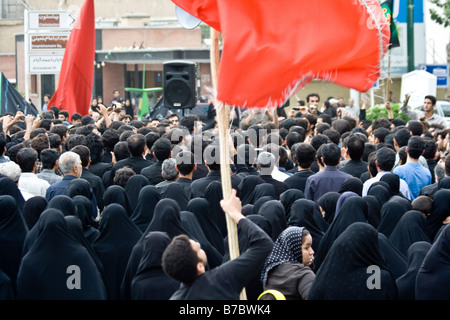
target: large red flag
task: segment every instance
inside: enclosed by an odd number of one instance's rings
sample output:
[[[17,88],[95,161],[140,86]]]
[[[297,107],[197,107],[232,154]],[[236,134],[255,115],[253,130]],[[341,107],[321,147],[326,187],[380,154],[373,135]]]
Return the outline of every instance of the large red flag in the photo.
[[[223,45],[218,75],[216,99],[231,106],[252,107],[273,107],[281,105],[295,93],[311,81],[317,79],[331,82],[363,92],[369,90],[380,76],[382,60],[387,50],[390,35],[389,26],[378,0],[231,0],[224,1],[213,0],[171,0],[178,6],[222,33]]]
[[[94,0],[85,0],[70,35],[63,58],[58,86],[48,105],[57,107],[68,111],[70,115],[77,112],[83,115],[87,115],[89,110],[92,94],[94,69],[95,51],[95,23]]]

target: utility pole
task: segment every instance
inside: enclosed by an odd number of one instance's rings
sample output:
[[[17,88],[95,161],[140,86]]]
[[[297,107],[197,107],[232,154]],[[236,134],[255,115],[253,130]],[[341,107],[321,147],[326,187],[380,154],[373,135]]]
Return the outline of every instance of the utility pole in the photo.
[[[407,41],[408,63],[408,72],[415,70],[414,53],[414,0],[408,0],[407,3]]]

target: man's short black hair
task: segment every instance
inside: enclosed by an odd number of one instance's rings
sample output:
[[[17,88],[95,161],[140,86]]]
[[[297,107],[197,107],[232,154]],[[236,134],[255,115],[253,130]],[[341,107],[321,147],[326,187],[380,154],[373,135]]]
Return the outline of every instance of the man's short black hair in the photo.
[[[189,237],[182,233],[181,235],[175,236],[165,250],[162,256],[162,266],[163,270],[167,275],[176,280],[183,283],[192,283],[197,277],[197,266],[199,259],[195,251],[193,249]]]
[[[418,136],[422,135],[423,131],[424,131],[423,124],[418,120],[409,120],[407,124],[408,129],[410,130],[413,136]]]
[[[186,127],[189,131],[191,133],[193,133],[194,132],[195,124],[196,121],[200,121],[200,119],[198,115],[190,114],[186,115],[184,115],[179,122],[179,125]]]
[[[58,134],[62,140],[65,136],[66,136],[68,131],[68,127],[66,125],[62,124],[57,124],[53,126],[50,131],[52,133]]]
[[[65,142],[65,149],[68,150],[69,150],[78,145],[87,145],[87,140],[86,136],[79,134],[72,134],[70,135],[69,135]]]
[[[432,104],[432,105],[436,105],[436,101],[437,101],[436,97],[432,95],[426,95],[424,98],[424,100],[427,99],[431,100]]]
[[[300,167],[305,169],[310,167],[316,156],[316,150],[311,144],[302,142],[297,145],[295,149],[295,160]]]
[[[317,151],[319,147],[323,144],[325,144],[331,142],[330,138],[327,136],[322,134],[314,136],[311,140],[310,143],[316,150]]]
[[[204,156],[205,163],[211,171],[219,171],[220,169],[220,147],[218,143],[213,143],[208,145],[203,152]]]
[[[71,117],[71,122],[78,121],[76,120],[80,120],[82,119],[82,115],[79,113],[73,113]]]
[[[323,161],[326,166],[337,166],[340,160],[341,156],[341,151],[337,144],[333,143],[328,143],[324,145],[322,151],[322,155]]]
[[[145,150],[146,142],[145,136],[141,134],[134,134],[129,137],[126,139],[131,156],[138,157],[142,156]]]
[[[101,139],[102,144],[105,151],[113,151],[115,144],[119,142],[120,140],[120,136],[117,130],[113,129],[109,128],[111,129],[108,129],[102,134]]]
[[[398,130],[394,133],[394,139],[400,148],[407,145],[409,140],[411,136],[410,130],[409,129],[405,127]]]
[[[20,167],[23,173],[24,172],[32,172],[35,164],[38,159],[38,155],[37,151],[32,148],[25,147],[25,148],[20,149],[16,156],[17,162],[17,163]]]
[[[287,147],[291,150],[291,149],[294,144],[304,142],[304,134],[303,137],[300,133],[296,132],[291,132],[290,134],[289,132],[285,139]]]
[[[340,141],[341,135],[338,131],[332,128],[331,128],[324,131],[323,134],[329,137],[331,141],[332,142],[337,145],[338,145]]]
[[[41,160],[43,167],[43,169],[48,169],[52,170],[54,167],[56,163],[56,162],[59,158],[59,152],[58,154],[57,150],[48,148],[41,151]]]
[[[321,122],[316,125],[315,129],[318,135],[319,134],[323,134],[324,131],[330,129],[331,127],[331,125],[326,122]]]
[[[395,164],[396,154],[396,152],[390,148],[386,147],[383,147],[376,151],[376,159],[378,163],[378,167],[383,171],[391,171]]]
[[[363,139],[356,134],[352,134],[348,137],[347,144],[348,154],[352,160],[357,161],[361,160],[364,152],[365,147],[365,143]]]
[[[407,152],[410,157],[414,159],[418,159],[423,153],[425,149],[425,144],[422,138],[418,136],[413,136],[409,139],[407,148],[408,150]]]
[[[63,115],[67,120],[69,117],[69,112],[66,110],[60,110],[58,113],[58,115]]]
[[[152,147],[151,151],[153,152],[155,156],[158,161],[164,161],[164,160],[169,158],[171,154],[172,148],[172,146],[170,140],[166,138],[162,137],[155,141],[155,142]]]
[[[130,155],[130,153],[128,149],[128,145],[126,141],[121,141],[115,144],[113,151],[116,161],[119,161],[128,158]]]
[[[322,119],[322,123],[328,123],[331,127],[332,122],[332,118],[331,115],[324,113],[321,114],[317,117],[321,119]]]
[[[185,176],[193,172],[196,164],[195,163],[194,155],[189,151],[185,150],[181,150],[175,157],[177,169],[180,174],[184,176]]]
[[[424,138],[423,141],[424,141],[425,151],[423,154],[423,157],[428,160],[431,160],[436,158],[437,144],[436,140],[433,139],[435,138]]]
[[[385,137],[392,132],[388,129],[384,127],[379,127],[373,131],[375,138],[377,138],[380,143],[386,142],[385,141]]]
[[[319,102],[320,102],[320,97],[318,93],[311,93],[306,96],[306,101],[309,102],[311,96],[312,97],[317,97]]]
[[[83,168],[87,167],[89,163],[90,153],[90,151],[88,147],[84,145],[78,145],[69,150],[71,151],[78,154],[80,156],[81,162]]]

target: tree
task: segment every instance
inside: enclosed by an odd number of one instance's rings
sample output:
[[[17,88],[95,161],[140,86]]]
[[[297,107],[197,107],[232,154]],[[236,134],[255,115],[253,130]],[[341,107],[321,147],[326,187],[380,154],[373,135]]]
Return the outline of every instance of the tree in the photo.
[[[430,3],[435,5],[435,7],[429,9],[430,14],[430,18],[437,23],[446,27],[450,25],[450,0],[428,0]]]

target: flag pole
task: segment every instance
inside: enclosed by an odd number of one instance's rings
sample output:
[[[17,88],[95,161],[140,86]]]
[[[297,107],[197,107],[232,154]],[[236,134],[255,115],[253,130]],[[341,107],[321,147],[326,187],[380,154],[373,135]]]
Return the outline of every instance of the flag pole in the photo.
[[[223,197],[226,201],[230,197],[232,189],[230,171],[230,151],[228,141],[228,126],[230,115],[230,106],[216,101],[216,107],[220,147],[220,157],[221,177]],[[211,45],[210,56],[212,81],[214,89],[217,90],[217,84],[220,55],[219,50],[219,32],[213,28],[210,28],[211,36]],[[238,235],[236,223],[226,214],[226,219],[230,260],[236,259],[239,255]],[[240,300],[247,300],[245,289],[244,287],[240,295]]]
[[[386,93],[385,91],[386,96],[386,100],[385,102],[389,101],[390,82],[391,80],[390,72],[391,60],[391,50],[389,47],[388,54],[388,75],[386,83]]]

